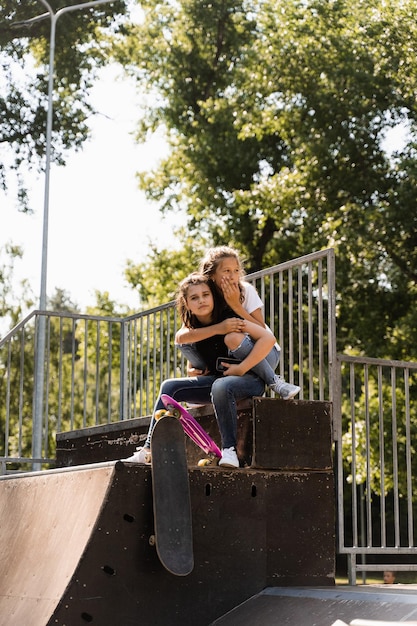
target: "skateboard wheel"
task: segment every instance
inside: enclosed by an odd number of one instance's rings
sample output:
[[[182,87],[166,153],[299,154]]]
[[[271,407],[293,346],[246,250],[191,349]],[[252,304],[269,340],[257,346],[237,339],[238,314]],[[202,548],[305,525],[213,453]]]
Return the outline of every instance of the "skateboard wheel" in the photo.
[[[166,409],[160,409],[155,412],[155,416],[154,416],[156,420],[158,420],[162,417],[168,414]]]
[[[203,467],[209,465],[211,462],[212,461],[208,458],[203,458],[198,461],[198,465],[199,467]]]
[[[167,415],[177,418],[180,418],[181,416],[181,411],[172,405],[167,405]]]

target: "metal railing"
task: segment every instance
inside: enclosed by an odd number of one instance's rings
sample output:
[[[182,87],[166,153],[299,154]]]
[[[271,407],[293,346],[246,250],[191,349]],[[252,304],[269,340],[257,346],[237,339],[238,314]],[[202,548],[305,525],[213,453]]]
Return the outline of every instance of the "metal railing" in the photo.
[[[356,572],[382,571],[387,569],[417,571],[416,525],[417,515],[414,477],[417,473],[415,453],[415,433],[417,421],[417,363],[337,355],[337,386],[334,398],[334,434],[336,453],[338,517],[338,553],[347,555],[349,582],[356,585]]]
[[[173,302],[125,318],[87,315],[63,312],[33,311],[0,341],[0,473],[51,467],[54,461],[56,433],[143,416],[150,414],[163,379],[184,374],[185,363],[174,345],[174,338],[180,322]],[[335,270],[333,249],[318,252],[257,272],[246,277],[257,289],[265,304],[265,318],[281,345],[281,357],[278,370],[288,381],[298,383],[302,389],[300,396],[310,399],[331,399],[334,382],[335,340]],[[34,412],[37,405],[35,396],[34,369],[37,336],[40,320],[44,320],[46,349],[42,375],[42,415],[35,422],[40,432],[34,433]],[[40,453],[32,448],[35,437],[39,443]]]

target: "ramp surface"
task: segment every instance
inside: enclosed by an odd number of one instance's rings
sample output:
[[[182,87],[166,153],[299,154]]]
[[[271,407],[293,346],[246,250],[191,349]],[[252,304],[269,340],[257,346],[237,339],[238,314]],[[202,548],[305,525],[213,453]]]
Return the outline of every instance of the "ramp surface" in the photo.
[[[45,626],[56,607],[72,577],[95,525],[109,487],[114,469],[114,463],[110,466],[90,468],[86,466],[78,471],[52,471],[39,474],[28,474],[12,479],[8,477],[0,481],[0,625],[5,626],[31,624],[31,626]]]

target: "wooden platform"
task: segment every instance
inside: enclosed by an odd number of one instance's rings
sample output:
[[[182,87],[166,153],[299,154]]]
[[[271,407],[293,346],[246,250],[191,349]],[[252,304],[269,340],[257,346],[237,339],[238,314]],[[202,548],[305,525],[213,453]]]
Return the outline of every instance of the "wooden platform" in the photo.
[[[332,405],[328,402],[294,400],[290,401],[260,397],[240,403],[238,407],[238,456],[246,466],[275,470],[298,470],[332,469]],[[86,463],[110,461],[128,457],[145,441],[150,423],[150,416],[58,434],[56,457],[58,467],[67,467]],[[189,410],[219,446],[221,445],[217,424],[211,404]],[[188,466],[196,465],[204,453],[191,441],[186,438]]]

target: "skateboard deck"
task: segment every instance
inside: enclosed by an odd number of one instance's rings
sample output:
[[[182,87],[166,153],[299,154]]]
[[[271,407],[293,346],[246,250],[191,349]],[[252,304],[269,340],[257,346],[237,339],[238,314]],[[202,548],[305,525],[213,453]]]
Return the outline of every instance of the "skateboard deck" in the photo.
[[[188,411],[180,404],[168,395],[162,393],[161,398],[164,405],[173,417],[177,417],[182,426],[184,431],[192,440],[198,446],[207,454],[221,458],[221,451],[213,440]]]
[[[152,434],[152,484],[156,550],[159,558],[164,567],[171,573],[180,576],[187,576],[194,567],[191,507],[184,433],[178,420],[170,416],[166,416],[157,421]]]

